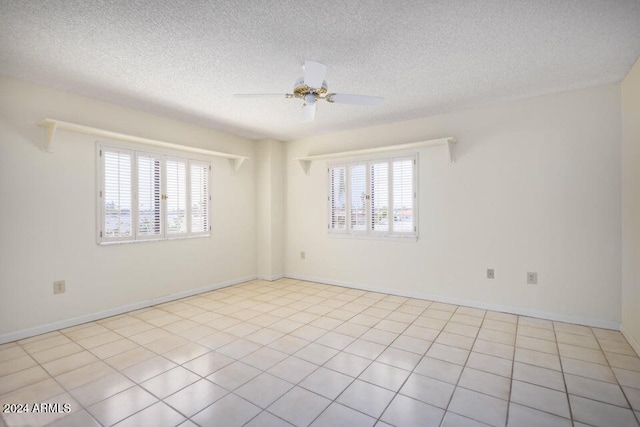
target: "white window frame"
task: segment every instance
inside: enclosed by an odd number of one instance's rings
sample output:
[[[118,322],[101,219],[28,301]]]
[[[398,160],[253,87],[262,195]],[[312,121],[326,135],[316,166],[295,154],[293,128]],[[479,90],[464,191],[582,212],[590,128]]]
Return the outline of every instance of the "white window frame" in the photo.
[[[329,237],[337,237],[361,239],[372,239],[416,241],[419,235],[418,218],[418,153],[399,153],[389,156],[370,157],[338,161],[327,164],[327,228]],[[412,219],[413,231],[405,232],[393,230],[393,218],[389,222],[389,227],[387,231],[373,230],[371,222],[372,209],[371,196],[371,164],[386,162],[389,168],[388,181],[388,199],[389,209],[393,209],[393,163],[400,160],[413,160],[412,176],[413,198],[413,212]],[[367,225],[365,230],[351,230],[351,167],[356,165],[365,165],[365,186],[366,190],[365,211],[365,220]],[[331,172],[333,168],[345,167],[345,191],[346,227],[341,230],[332,228],[332,187]]]
[[[163,150],[150,150],[116,144],[96,142],[96,165],[97,175],[96,196],[97,204],[96,237],[98,245],[105,245],[194,238],[209,237],[212,231],[211,218],[211,202],[212,198],[211,183],[211,162],[200,158],[185,157]],[[107,237],[105,230],[104,165],[104,152],[109,150],[129,153],[131,160],[131,217],[132,237]],[[139,235],[139,198],[138,156],[152,157],[160,160],[160,179],[161,195],[160,222],[161,231],[159,235],[153,236]],[[174,234],[167,234],[166,185],[167,181],[166,172],[166,160],[177,160],[185,163],[186,171],[186,219],[187,229],[186,233]],[[206,167],[207,175],[206,217],[207,231],[198,231],[192,232],[191,205],[191,164]]]

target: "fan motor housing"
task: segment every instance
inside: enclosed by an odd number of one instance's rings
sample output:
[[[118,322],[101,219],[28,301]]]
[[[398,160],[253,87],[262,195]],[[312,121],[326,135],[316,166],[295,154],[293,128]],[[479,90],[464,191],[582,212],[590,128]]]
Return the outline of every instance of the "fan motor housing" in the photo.
[[[326,81],[323,81],[321,88],[311,88],[304,83],[304,77],[299,77],[296,81],[294,85],[293,92],[294,96],[300,98],[304,99],[307,94],[313,94],[316,98],[326,98],[328,91],[328,86]]]

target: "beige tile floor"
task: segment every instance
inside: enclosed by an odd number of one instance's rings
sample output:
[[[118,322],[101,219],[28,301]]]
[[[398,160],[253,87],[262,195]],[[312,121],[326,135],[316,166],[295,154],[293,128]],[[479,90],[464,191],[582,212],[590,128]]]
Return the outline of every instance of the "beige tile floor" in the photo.
[[[640,359],[619,332],[415,299],[287,279],[272,282],[254,281],[0,346],[0,403],[29,404],[39,402],[69,404],[70,413],[1,414],[7,426],[235,426],[506,426],[638,426],[640,412]]]

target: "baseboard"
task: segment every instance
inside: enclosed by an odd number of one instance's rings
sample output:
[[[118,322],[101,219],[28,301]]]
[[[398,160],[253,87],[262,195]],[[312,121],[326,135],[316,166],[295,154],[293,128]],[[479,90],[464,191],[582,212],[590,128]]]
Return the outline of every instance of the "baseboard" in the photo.
[[[2,344],[101,319],[195,295],[257,279],[273,281],[284,277],[294,279],[334,285],[367,291],[384,293],[401,296],[428,300],[489,310],[571,323],[607,329],[620,330],[636,352],[640,355],[640,343],[626,331],[620,323],[599,320],[506,306],[456,298],[451,298],[419,292],[404,291],[392,288],[376,287],[354,283],[302,275],[286,274],[271,276],[249,276],[204,287],[139,302],[103,311],[43,325],[18,331],[0,335],[0,344]]]
[[[271,276],[263,275],[258,275],[256,278],[260,280],[273,281],[286,277],[285,276],[284,274],[278,274],[276,275]]]
[[[489,310],[550,320],[614,330],[620,330],[620,323],[616,322],[580,317],[514,307],[457,298],[451,298],[419,292],[405,291],[392,288],[376,287],[354,283],[334,280],[323,278],[292,274],[285,274],[285,277],[295,279],[340,286],[367,291],[385,293],[399,296],[429,300],[439,302]]]
[[[14,341],[58,330],[101,319],[144,308],[188,297],[245,282],[256,279],[256,275],[244,277],[220,283],[156,298],[135,303],[81,316],[18,331],[0,335],[0,344]]]
[[[640,344],[636,338],[630,334],[631,333],[625,329],[624,324],[621,324],[621,326],[620,331],[621,331],[623,335],[632,347],[636,353],[636,355],[640,355]]]

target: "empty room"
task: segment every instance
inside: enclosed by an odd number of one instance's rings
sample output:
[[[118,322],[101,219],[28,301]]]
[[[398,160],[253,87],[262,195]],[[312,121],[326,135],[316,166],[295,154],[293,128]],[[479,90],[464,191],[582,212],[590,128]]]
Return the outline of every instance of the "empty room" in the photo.
[[[0,426],[307,427],[505,426],[640,427],[640,2],[636,0],[486,1],[188,1],[0,0]]]

